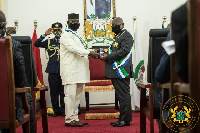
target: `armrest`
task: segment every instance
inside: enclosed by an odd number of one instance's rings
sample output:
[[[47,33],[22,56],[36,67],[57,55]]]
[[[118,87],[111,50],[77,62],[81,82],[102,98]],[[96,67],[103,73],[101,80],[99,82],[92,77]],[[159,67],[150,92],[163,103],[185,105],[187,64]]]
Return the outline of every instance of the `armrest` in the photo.
[[[163,84],[157,83],[157,87],[162,88],[170,89],[171,87],[171,83],[165,83]]]
[[[174,88],[177,92],[178,91],[182,93],[186,93],[189,94],[190,92],[190,84],[186,83],[174,83]]]
[[[153,85],[149,83],[145,82],[147,83],[138,83],[137,86],[139,88],[153,88]]]
[[[22,93],[31,92],[31,88],[29,87],[25,87],[23,88],[15,88],[15,93]]]
[[[48,91],[49,87],[47,85],[43,85],[41,86],[35,87],[30,90],[34,91]]]

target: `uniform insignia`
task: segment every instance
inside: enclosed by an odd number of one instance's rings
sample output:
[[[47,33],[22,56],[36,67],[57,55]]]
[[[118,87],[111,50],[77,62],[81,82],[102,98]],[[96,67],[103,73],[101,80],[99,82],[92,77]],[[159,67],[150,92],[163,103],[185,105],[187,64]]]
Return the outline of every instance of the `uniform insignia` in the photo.
[[[55,27],[59,27],[58,23],[57,25],[56,23]]]
[[[113,45],[115,48],[118,48],[118,43],[115,42]]]

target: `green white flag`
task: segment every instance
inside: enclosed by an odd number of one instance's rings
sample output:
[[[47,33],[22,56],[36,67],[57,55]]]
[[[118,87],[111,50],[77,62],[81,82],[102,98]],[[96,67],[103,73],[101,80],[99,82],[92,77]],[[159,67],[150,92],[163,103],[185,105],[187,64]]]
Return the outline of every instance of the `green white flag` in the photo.
[[[144,80],[143,78],[145,69],[144,64],[144,62],[141,49],[141,43],[140,45],[138,37],[137,33],[138,33],[136,28],[137,26],[136,27],[136,22],[135,20],[134,27],[134,43],[132,53],[132,61],[133,65],[134,77],[135,78],[131,79],[131,83],[130,85],[131,89],[132,109],[135,110],[135,106],[140,107],[140,91],[137,87],[137,85],[139,82]]]

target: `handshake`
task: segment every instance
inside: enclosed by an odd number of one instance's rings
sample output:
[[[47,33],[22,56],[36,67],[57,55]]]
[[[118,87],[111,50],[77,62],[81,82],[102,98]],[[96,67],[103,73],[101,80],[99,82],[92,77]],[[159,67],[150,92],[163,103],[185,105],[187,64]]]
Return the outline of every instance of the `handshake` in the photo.
[[[99,53],[104,51],[100,51],[100,49],[95,49],[94,51],[90,51],[89,56],[90,56],[95,59],[101,59],[102,61],[106,61],[107,59],[107,54],[103,54]]]

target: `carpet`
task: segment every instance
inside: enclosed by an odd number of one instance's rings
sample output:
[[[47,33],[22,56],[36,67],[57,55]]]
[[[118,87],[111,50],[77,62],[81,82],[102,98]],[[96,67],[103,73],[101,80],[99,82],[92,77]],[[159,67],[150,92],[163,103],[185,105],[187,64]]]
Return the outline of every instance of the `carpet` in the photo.
[[[110,124],[110,122],[114,122],[118,120],[117,119],[99,120],[85,120],[85,113],[81,113],[81,115],[79,115],[79,119],[84,122],[88,122],[88,125],[87,125],[83,127],[65,127],[65,117],[60,116],[56,117],[48,116],[48,119],[49,133],[140,133],[140,113],[138,112],[136,113],[132,113],[132,115],[133,121],[132,121],[130,126],[120,127],[112,127]],[[38,133],[42,133],[42,120],[41,118],[38,122]],[[150,123],[148,119],[147,120],[146,124],[147,124],[146,128],[146,132],[149,133],[150,131]],[[154,123],[154,133],[159,133],[158,124],[156,123]],[[22,133],[22,131],[21,127],[18,127],[16,133]]]

